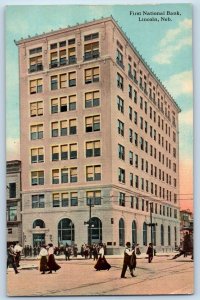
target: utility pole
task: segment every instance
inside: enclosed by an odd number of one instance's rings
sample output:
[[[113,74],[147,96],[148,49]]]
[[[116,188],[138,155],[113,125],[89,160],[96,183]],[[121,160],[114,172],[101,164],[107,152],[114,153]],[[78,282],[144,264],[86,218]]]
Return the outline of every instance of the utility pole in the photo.
[[[92,242],[92,234],[91,229],[92,231],[91,215],[91,211],[93,206],[94,206],[93,201],[94,203],[94,199],[92,198],[88,198],[87,200],[87,204],[89,207],[89,220],[86,222],[84,222],[84,225],[88,225],[88,245],[90,246]]]
[[[153,205],[153,202],[148,203],[150,204],[150,223],[148,224],[147,225],[151,227],[151,241],[153,247],[154,245],[154,241],[155,243],[153,236],[153,230],[156,225],[157,227],[157,223],[153,223],[152,220]]]

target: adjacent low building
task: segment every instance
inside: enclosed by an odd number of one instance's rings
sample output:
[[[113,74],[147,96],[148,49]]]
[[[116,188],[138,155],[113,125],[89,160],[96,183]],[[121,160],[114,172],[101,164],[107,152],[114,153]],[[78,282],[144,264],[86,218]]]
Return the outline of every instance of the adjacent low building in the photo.
[[[22,172],[22,206],[24,244],[32,245],[51,242],[55,245],[76,243],[80,247],[84,242],[95,243],[102,241],[107,244],[108,253],[121,253],[126,241],[138,243],[145,248],[151,240],[158,249],[174,248],[179,240],[179,139],[178,118],[179,108],[174,100],[129,40],[113,18],[109,17],[23,39],[15,43],[19,49],[20,117]]]
[[[22,203],[21,202],[21,161],[17,160],[13,160],[11,161],[7,161],[6,168],[6,173],[7,195],[6,199],[7,198],[6,202],[7,208],[7,241],[8,245],[12,243],[13,245],[17,242],[22,243],[22,226],[21,207]]]

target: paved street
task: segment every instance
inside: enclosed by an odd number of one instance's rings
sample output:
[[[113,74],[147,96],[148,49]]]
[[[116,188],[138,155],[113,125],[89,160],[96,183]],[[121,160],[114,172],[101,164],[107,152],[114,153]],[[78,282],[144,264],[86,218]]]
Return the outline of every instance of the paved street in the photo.
[[[108,255],[107,259],[112,267],[109,271],[103,271],[97,272],[94,268],[94,261],[81,259],[77,260],[73,259],[69,261],[59,260],[61,268],[57,273],[41,275],[37,268],[39,264],[39,260],[26,260],[20,262],[23,268],[16,276],[12,268],[8,270],[7,279],[7,294],[10,296],[36,296],[81,295],[133,295],[156,294],[190,294],[193,290],[193,262],[190,257],[185,258],[181,257],[175,260],[171,260],[170,257],[154,257],[153,261],[150,265],[144,257],[137,260],[137,268],[135,273],[137,277],[132,278],[127,271],[127,279],[121,279],[120,276],[122,266],[123,258],[114,258]],[[36,267],[31,270],[30,266]]]

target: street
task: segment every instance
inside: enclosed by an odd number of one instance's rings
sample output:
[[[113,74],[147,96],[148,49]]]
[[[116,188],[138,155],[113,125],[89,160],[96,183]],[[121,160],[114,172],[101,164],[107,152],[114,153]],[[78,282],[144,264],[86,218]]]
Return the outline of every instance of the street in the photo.
[[[137,267],[135,273],[136,277],[132,278],[128,270],[126,274],[127,278],[123,279],[120,278],[123,260],[123,257],[114,258],[111,256],[107,256],[108,261],[112,267],[109,271],[96,271],[94,268],[94,261],[90,259],[73,259],[69,261],[57,260],[61,268],[58,272],[50,274],[41,275],[38,269],[35,268],[39,266],[39,260],[22,260],[20,263],[23,269],[19,270],[20,273],[16,275],[13,269],[9,268],[7,275],[7,296],[61,296],[68,295],[72,296],[83,295],[127,295],[168,294],[189,294],[193,293],[193,262],[190,257],[180,257],[175,260],[171,260],[171,257],[163,257],[155,256],[151,264],[144,258],[137,259]]]

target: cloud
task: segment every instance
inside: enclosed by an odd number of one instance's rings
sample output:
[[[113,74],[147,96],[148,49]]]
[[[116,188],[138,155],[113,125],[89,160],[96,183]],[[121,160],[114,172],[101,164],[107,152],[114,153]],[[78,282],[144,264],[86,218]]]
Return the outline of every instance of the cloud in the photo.
[[[181,209],[190,209],[192,212],[193,210],[193,204],[194,206],[193,197],[193,160],[190,158],[183,158],[185,159],[180,159],[179,169],[180,179],[180,201]]]
[[[184,125],[193,126],[193,111],[192,109],[181,113],[180,112],[179,118],[179,122],[180,126]]]
[[[9,160],[20,160],[20,142],[19,138],[7,138],[6,143],[6,158],[7,162]]]
[[[183,48],[192,45],[192,20],[190,19],[184,19],[183,21],[179,22],[179,24],[177,28],[168,30],[165,35],[162,39],[159,44],[159,49],[158,54],[157,54],[153,57],[153,61],[154,61],[159,64],[170,64],[175,55]]]
[[[180,73],[172,75],[169,79],[164,82],[164,84],[169,92],[175,97],[185,94],[190,95],[192,95],[193,91],[192,75],[192,71],[185,71]]]

